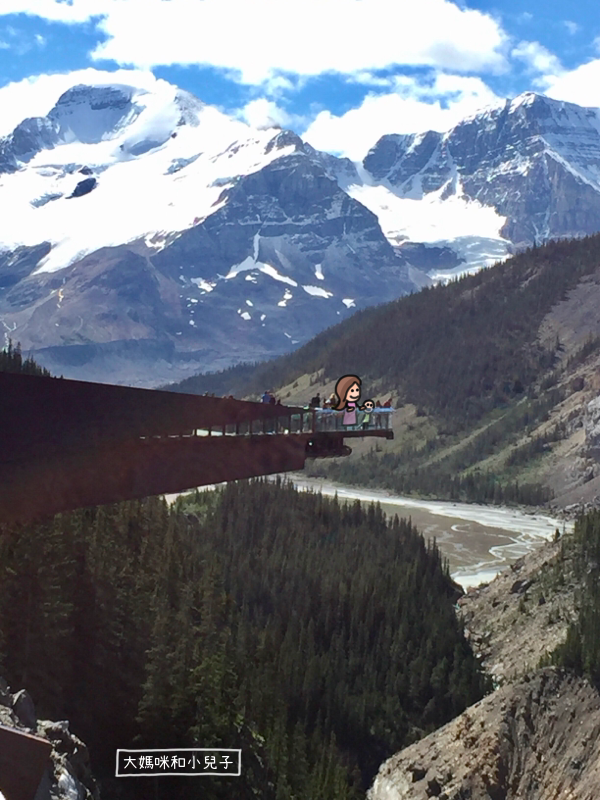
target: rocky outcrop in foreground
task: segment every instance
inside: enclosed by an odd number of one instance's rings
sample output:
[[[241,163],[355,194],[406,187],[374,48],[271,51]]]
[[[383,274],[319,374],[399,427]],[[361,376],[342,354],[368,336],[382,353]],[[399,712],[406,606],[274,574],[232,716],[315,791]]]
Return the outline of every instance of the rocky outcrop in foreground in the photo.
[[[600,794],[600,695],[587,681],[557,668],[549,667],[529,674],[519,683],[504,687],[473,706],[447,725],[392,757],[382,765],[367,796],[369,800],[500,800],[597,800]]]
[[[99,800],[99,793],[91,771],[87,746],[69,731],[69,723],[65,721],[55,722],[37,719],[33,702],[26,690],[21,690],[13,694],[5,681],[0,678],[0,725],[11,727],[48,739],[52,746],[51,761],[43,777],[34,800]]]

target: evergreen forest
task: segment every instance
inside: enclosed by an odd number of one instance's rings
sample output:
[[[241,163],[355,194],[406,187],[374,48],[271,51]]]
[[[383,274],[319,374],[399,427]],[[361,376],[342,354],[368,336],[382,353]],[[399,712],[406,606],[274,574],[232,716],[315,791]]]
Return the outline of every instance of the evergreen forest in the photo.
[[[6,372],[45,376],[50,377],[51,373],[47,370],[36,363],[32,357],[23,358],[20,344],[13,345],[13,341],[9,339],[6,347],[0,351],[0,372]]]
[[[577,619],[569,625],[565,642],[557,647],[549,659],[545,659],[544,663],[551,663],[574,670],[577,674],[587,676],[600,690],[600,510],[596,509],[582,515],[576,520],[572,542],[563,542],[563,551],[568,547],[574,555],[574,566],[576,583],[580,588],[576,599]]]
[[[453,718],[491,689],[467,643],[453,607],[459,593],[434,542],[426,543],[408,520],[386,519],[379,506],[344,505],[319,494],[297,492],[289,483],[254,480],[187,496],[170,508],[162,497],[80,510],[32,526],[0,526],[0,672],[15,690],[24,687],[32,694],[39,718],[69,719],[71,730],[90,746],[93,769],[106,796],[127,798],[238,798],[335,800],[361,798],[383,759]],[[185,747],[242,748],[242,777],[113,780],[115,748]]]

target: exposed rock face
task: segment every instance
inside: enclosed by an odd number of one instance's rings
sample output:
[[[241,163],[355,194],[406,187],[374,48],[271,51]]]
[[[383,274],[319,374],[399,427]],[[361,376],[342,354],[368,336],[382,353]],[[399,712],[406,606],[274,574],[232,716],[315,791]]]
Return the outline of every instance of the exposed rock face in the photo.
[[[527,93],[499,107],[482,113],[460,123],[447,133],[430,132],[411,135],[389,135],[382,138],[364,159],[364,167],[379,181],[386,180],[400,196],[412,197],[443,189],[443,196],[462,195],[494,208],[507,220],[500,234],[519,246],[542,242],[552,238],[581,236],[600,230],[600,124],[597,109],[584,108],[531,93]]]
[[[473,706],[450,723],[419,742],[410,746],[384,763],[367,795],[368,800],[426,800],[433,797],[443,800],[510,800],[597,800],[600,784],[600,694],[586,681],[554,668],[546,668],[525,676],[520,683],[504,687]]]
[[[9,272],[11,287],[0,300],[0,316],[27,353],[32,349],[38,362],[67,377],[154,386],[198,372],[224,368],[243,360],[258,360],[282,354],[364,307],[392,299],[416,287],[404,259],[399,257],[381,232],[376,215],[341,190],[324,160],[297,137],[281,131],[272,141],[274,149],[295,144],[297,151],[241,178],[222,195],[228,201],[202,223],[184,231],[157,253],[141,242],[96,251],[64,270],[26,275],[17,283]],[[96,179],[90,176],[78,184],[79,195],[94,188]]]
[[[79,182],[76,186],[72,193],[69,197],[72,198],[79,197],[89,193],[96,187],[97,183],[97,179],[93,177],[89,177]]]
[[[481,660],[482,665],[498,685],[520,678],[523,673],[536,667],[540,658],[564,641],[568,625],[575,618],[574,599],[577,584],[574,573],[570,548],[557,541],[545,545],[517,561],[507,570],[499,574],[492,582],[470,590],[458,601],[459,613],[465,625],[465,633],[475,653]],[[558,578],[558,567],[564,578]]]
[[[35,269],[39,263],[49,252],[51,248],[50,244],[46,242],[34,247],[21,247],[11,252],[0,253],[0,290],[6,290],[30,275]]]
[[[52,745],[51,762],[39,786],[35,800],[99,800],[99,792],[91,772],[89,756],[87,748],[75,735],[69,732],[69,723],[65,721],[55,722],[37,719],[33,702],[28,693],[23,689],[12,695],[9,686],[0,677],[0,724],[35,734],[50,741]]]
[[[596,397],[587,404],[586,414],[584,420],[585,439],[586,449],[589,455],[600,462],[600,397]]]

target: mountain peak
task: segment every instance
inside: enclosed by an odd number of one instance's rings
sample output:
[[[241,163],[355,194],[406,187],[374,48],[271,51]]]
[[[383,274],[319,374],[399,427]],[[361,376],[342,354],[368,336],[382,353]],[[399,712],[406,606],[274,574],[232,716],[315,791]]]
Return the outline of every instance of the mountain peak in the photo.
[[[77,84],[69,89],[60,96],[55,106],[47,116],[57,115],[58,110],[74,104],[88,104],[92,110],[98,110],[108,107],[122,107],[130,102],[134,91],[133,87],[121,85],[95,85]]]
[[[522,93],[513,99],[512,100],[508,99],[507,103],[510,109],[514,110],[519,107],[526,106],[533,106],[534,104],[548,100],[544,95],[541,95],[531,91],[527,91]]]

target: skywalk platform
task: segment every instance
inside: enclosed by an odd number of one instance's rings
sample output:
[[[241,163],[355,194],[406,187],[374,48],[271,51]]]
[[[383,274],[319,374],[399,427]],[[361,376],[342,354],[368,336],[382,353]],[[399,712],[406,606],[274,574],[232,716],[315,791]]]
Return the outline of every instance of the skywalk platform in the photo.
[[[0,372],[0,522],[26,522],[76,508],[181,491],[203,485],[303,469],[306,458],[345,456],[352,451],[343,440],[366,436],[393,439],[391,409],[376,410],[365,427],[359,411],[356,427],[343,426],[343,412],[277,405],[178,393]]]

